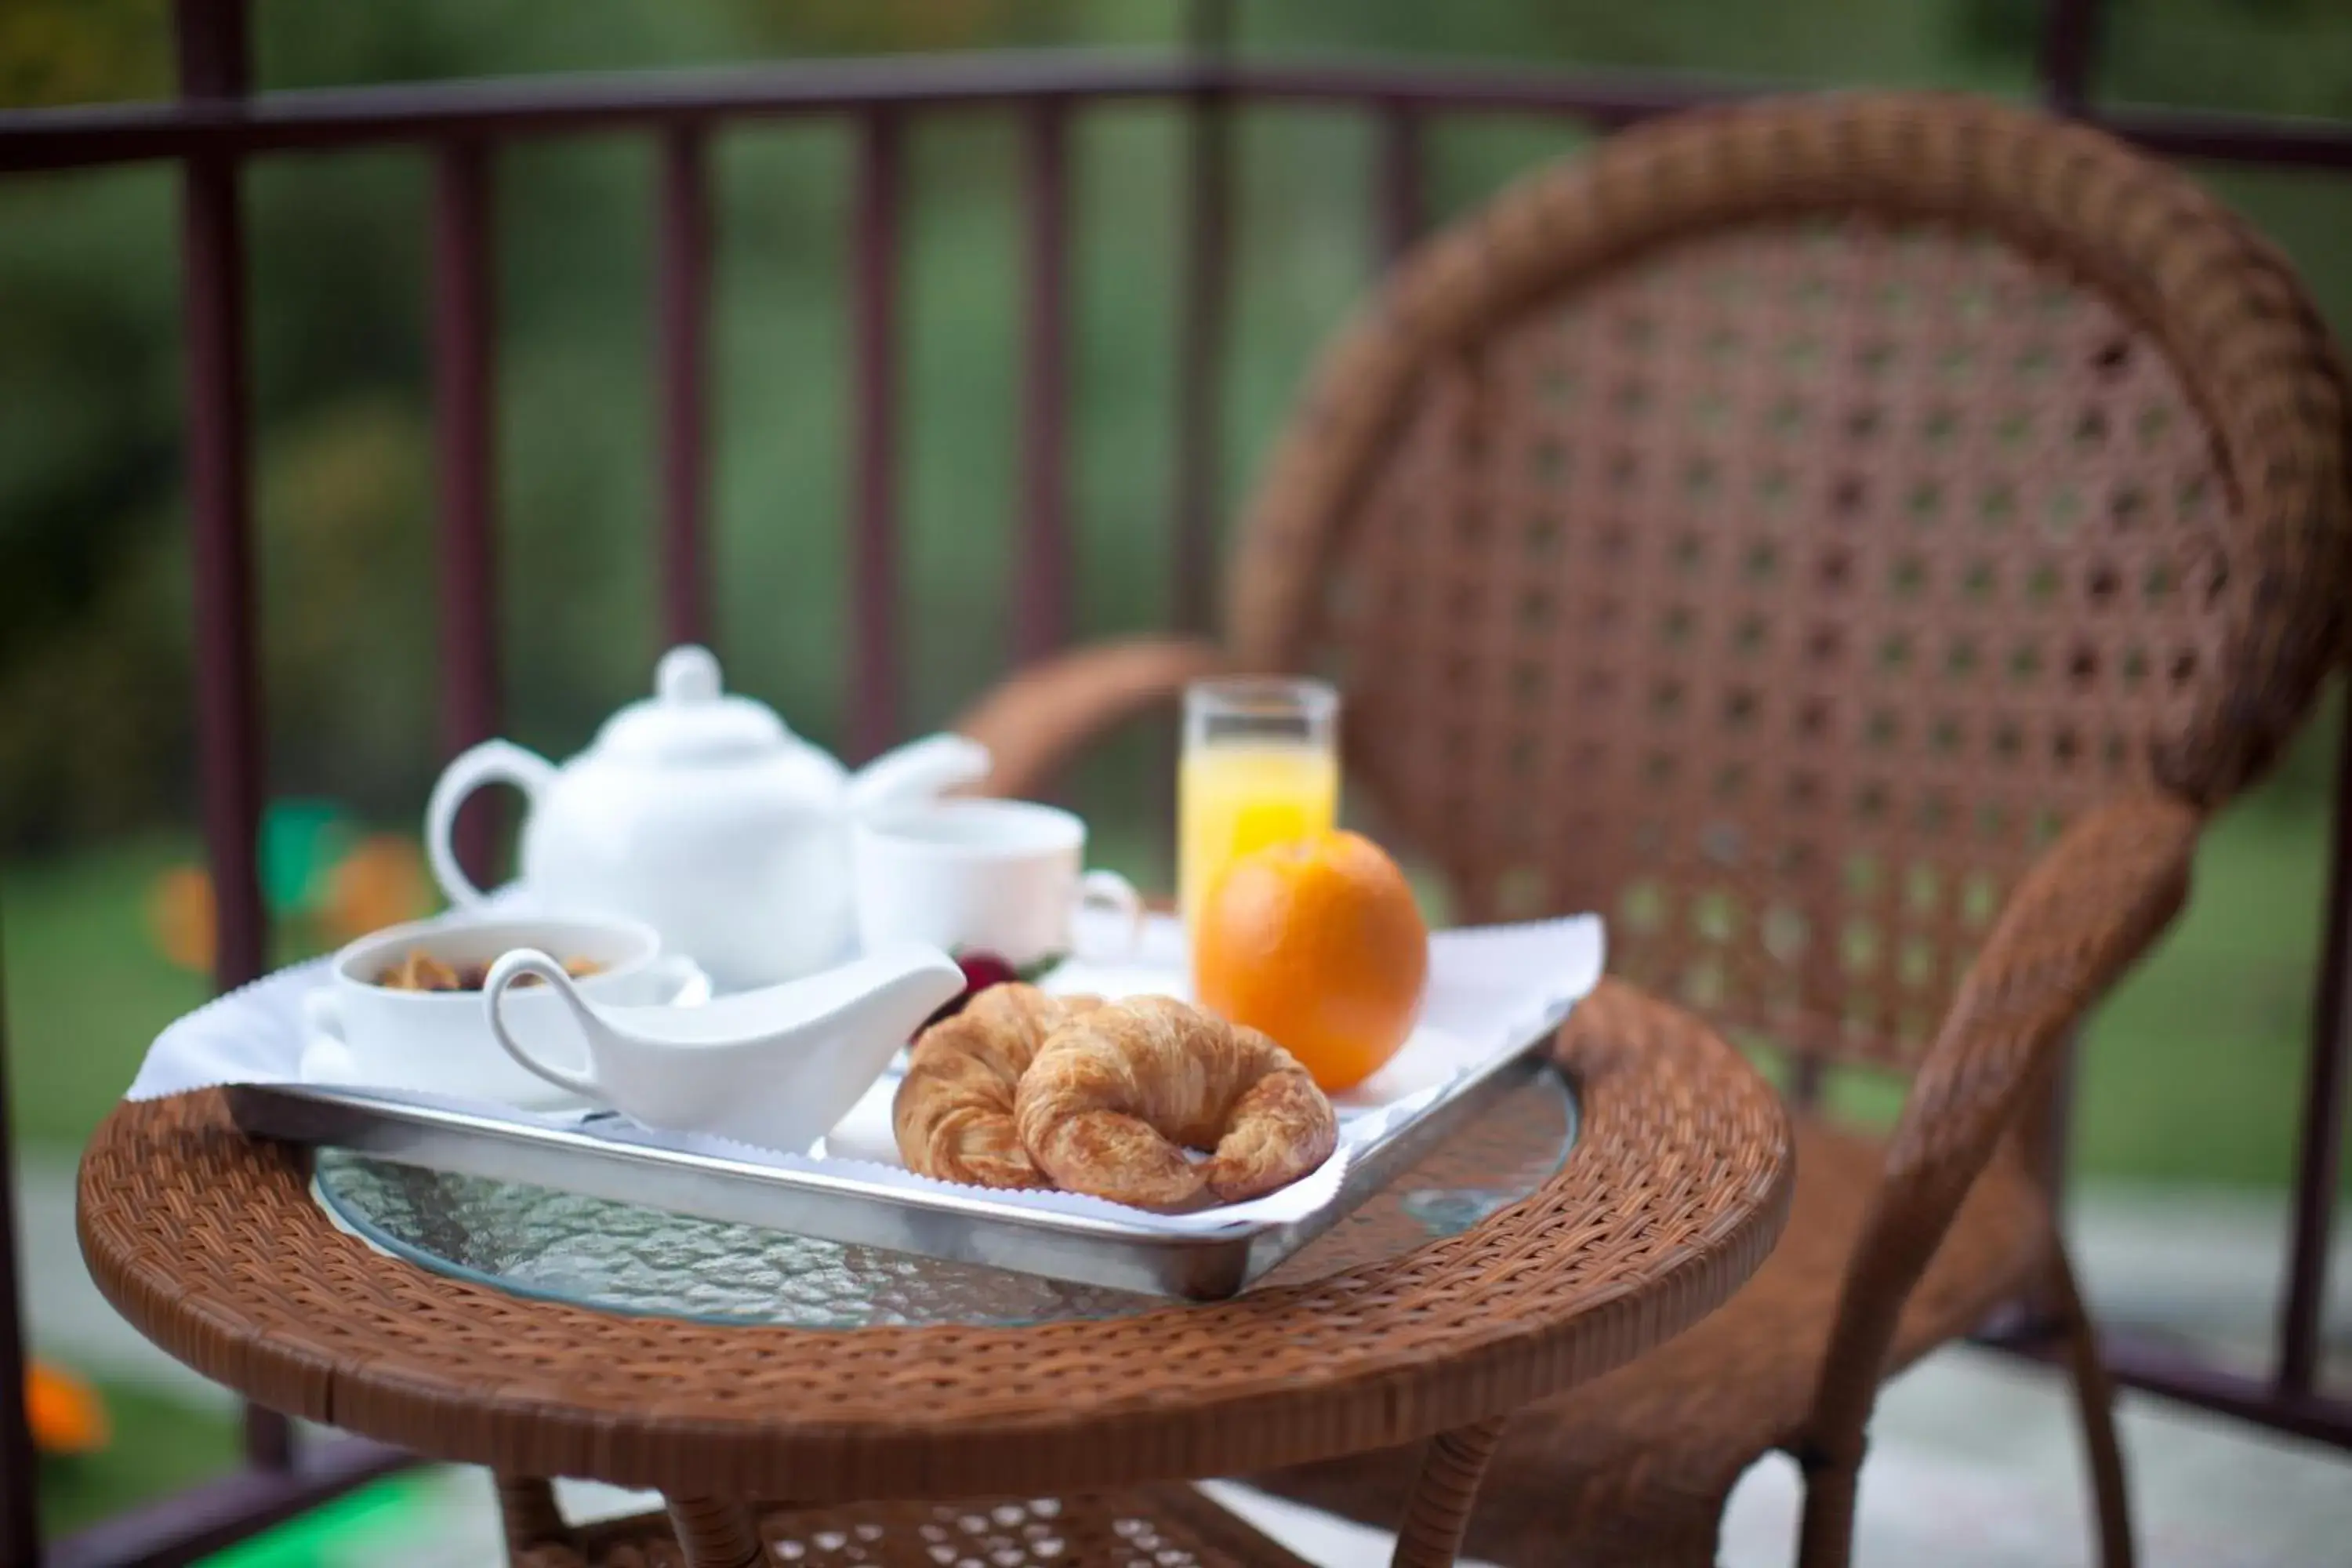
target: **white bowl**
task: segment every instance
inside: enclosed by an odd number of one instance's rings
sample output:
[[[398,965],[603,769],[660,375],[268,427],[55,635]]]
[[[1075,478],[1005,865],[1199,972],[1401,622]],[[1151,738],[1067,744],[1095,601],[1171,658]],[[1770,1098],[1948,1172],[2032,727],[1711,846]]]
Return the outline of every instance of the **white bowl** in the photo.
[[[661,953],[659,936],[644,922],[604,916],[466,916],[412,922],[361,937],[336,953],[327,983],[304,998],[307,1040],[299,1073],[305,1081],[400,1089],[542,1110],[578,1102],[513,1063],[487,1026],[480,992],[416,992],[385,987],[377,979],[415,951],[454,966],[487,965],[506,952],[525,947],[603,966],[578,983],[583,994],[610,1005],[696,1005],[709,995],[709,981],[688,958]],[[553,994],[540,989],[519,992],[509,1001],[509,1026],[544,1056],[562,1062],[582,1059],[578,1031]]]

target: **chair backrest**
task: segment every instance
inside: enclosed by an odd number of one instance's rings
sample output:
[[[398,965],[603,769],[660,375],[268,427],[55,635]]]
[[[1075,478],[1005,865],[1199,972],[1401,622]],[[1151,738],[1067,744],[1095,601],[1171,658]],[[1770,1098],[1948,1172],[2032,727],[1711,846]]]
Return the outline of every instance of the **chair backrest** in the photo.
[[[1411,258],[1329,353],[1258,495],[1232,579],[1230,643],[1255,666],[1328,669],[1345,689],[1350,766],[1399,827],[1450,874],[1466,912],[1487,918],[1594,908],[1612,915],[1612,969],[1802,1054],[1903,1067],[1926,1037],[2010,883],[2072,812],[2125,789],[2159,787],[2215,805],[2276,753],[2341,647],[2347,546],[2345,394],[2326,333],[2284,264],[2189,180],[2095,133],[1971,99],[1893,94],[1768,103],[1660,121],[1522,184]]]

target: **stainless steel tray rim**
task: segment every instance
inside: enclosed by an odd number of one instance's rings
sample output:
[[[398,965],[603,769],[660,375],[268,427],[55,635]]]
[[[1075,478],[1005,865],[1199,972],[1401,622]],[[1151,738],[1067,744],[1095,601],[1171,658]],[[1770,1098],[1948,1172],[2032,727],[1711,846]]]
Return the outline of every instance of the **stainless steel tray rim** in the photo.
[[[377,1096],[360,1089],[292,1084],[229,1086],[231,1114],[247,1132],[309,1144],[336,1145],[389,1162],[527,1184],[688,1215],[1140,1293],[1198,1300],[1235,1295],[1381,1190],[1455,1125],[1546,1069],[1538,1047],[1551,1037],[1549,1028],[1454,1081],[1432,1104],[1358,1152],[1333,1198],[1310,1215],[1288,1220],[1243,1219],[1211,1230],[1147,1231],[1106,1216],[1037,1209],[972,1188],[911,1189],[842,1173],[637,1143],[590,1131]],[[1565,1083],[1572,1138],[1577,1111],[1573,1086]]]

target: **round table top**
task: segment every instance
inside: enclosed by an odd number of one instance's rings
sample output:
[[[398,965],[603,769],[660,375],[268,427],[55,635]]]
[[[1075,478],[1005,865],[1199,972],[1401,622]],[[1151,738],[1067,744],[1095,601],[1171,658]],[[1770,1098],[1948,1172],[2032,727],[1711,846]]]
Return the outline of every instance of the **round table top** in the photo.
[[[869,1246],[838,1243],[770,1226],[712,1220],[551,1188],[402,1164],[330,1145],[315,1151],[313,1188],[335,1222],[384,1252],[447,1276],[526,1296],[635,1315],[814,1329],[932,1325],[1024,1327],[1051,1320],[1131,1315],[1166,1309],[1170,1298]],[[1546,1069],[1509,1087],[1331,1226],[1287,1255],[1250,1289],[1303,1283],[1361,1267],[1465,1230],[1543,1187],[1571,1154],[1577,1128],[1574,1093],[1560,1073]]]
[[[576,1476],[668,1491],[823,1501],[1058,1491],[1251,1471],[1391,1445],[1493,1417],[1618,1366],[1712,1310],[1763,1262],[1785,1219],[1793,1169],[1789,1123],[1776,1095],[1728,1045],[1685,1013],[1606,982],[1563,1028],[1556,1054],[1578,1085],[1582,1115],[1575,1150],[1545,1187],[1463,1233],[1338,1274],[1217,1302],[1016,1327],[945,1324],[833,1330],[707,1323],[532,1300],[388,1258],[337,1229],[310,1195],[305,1151],[239,1134],[218,1090],[120,1106],[92,1141],[80,1170],[79,1229],[92,1276],[126,1319],[176,1357],[268,1406],[447,1459],[520,1476]]]

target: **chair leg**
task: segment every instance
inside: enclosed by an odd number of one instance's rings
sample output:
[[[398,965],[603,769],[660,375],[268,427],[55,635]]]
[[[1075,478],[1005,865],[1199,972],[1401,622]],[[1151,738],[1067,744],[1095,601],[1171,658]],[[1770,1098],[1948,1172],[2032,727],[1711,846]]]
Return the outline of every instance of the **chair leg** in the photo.
[[[747,1568],[761,1561],[765,1554],[752,1510],[740,1502],[708,1497],[675,1497],[667,1500],[667,1511],[689,1568]]]
[[[2085,1309],[2068,1258],[2062,1243],[2053,1247],[2051,1272],[2053,1302],[2067,1341],[2070,1373],[2076,1397],[2095,1503],[2100,1560],[2105,1568],[2134,1568],[2135,1553],[2126,1477],[2114,1418],[2115,1389],[2100,1352],[2095,1328]]]
[[[1483,1473],[1502,1436],[1505,1421],[1498,1418],[1439,1434],[1428,1446],[1391,1560],[1391,1568],[1448,1568],[1454,1563]]]
[[[1820,1452],[1798,1456],[1805,1480],[1797,1556],[1798,1568],[1847,1568],[1851,1561],[1862,1451],[1859,1445],[1851,1456],[1834,1457]]]
[[[572,1546],[574,1539],[561,1512],[549,1481],[543,1479],[499,1476],[494,1480],[509,1563],[520,1563],[531,1548],[548,1545]]]

